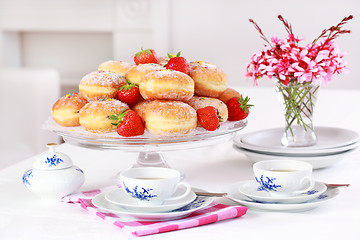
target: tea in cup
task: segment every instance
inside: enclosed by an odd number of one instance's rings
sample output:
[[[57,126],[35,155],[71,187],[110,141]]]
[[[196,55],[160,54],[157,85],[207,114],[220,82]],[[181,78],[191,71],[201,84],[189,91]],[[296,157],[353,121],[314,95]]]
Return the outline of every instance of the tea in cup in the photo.
[[[173,169],[157,167],[141,167],[139,168],[132,168],[125,170],[120,173],[120,178],[121,184],[126,193],[133,198],[137,200],[139,205],[161,205],[164,201],[168,201],[179,200],[187,197],[191,192],[191,187],[189,184],[180,181],[181,177],[180,172]],[[173,197],[174,193],[177,193],[182,190],[182,194]]]
[[[312,165],[308,163],[300,161],[292,160],[270,160],[268,161],[264,161],[258,162],[253,165],[253,169],[255,177],[255,179],[259,184],[257,191],[265,191],[269,192],[272,196],[289,196],[300,193],[304,193],[312,189],[315,183],[311,176],[312,174]]]

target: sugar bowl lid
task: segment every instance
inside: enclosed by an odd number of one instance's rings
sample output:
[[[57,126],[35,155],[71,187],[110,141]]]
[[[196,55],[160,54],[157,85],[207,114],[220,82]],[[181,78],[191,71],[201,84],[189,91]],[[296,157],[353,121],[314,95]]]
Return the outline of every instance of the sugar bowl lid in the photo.
[[[48,151],[46,154],[41,154],[35,161],[33,167],[34,169],[47,170],[56,170],[61,169],[68,168],[73,166],[73,163],[70,157],[63,153],[57,152],[55,151],[56,143],[47,143]]]

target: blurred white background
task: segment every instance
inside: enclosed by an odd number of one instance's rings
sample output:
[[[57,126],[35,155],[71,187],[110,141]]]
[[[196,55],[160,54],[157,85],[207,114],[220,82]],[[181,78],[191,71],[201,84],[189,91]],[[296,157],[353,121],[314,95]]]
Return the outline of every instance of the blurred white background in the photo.
[[[254,52],[262,49],[264,42],[248,20],[250,18],[254,19],[269,38],[274,35],[282,38],[286,37],[286,32],[281,22],[276,17],[280,13],[292,24],[295,34],[305,38],[304,43],[310,42],[320,34],[322,30],[338,23],[342,18],[351,14],[355,17],[345,28],[353,30],[351,34],[342,36],[337,40],[341,50],[348,53],[346,58],[351,69],[350,73],[339,76],[337,80],[330,83],[326,88],[360,89],[360,62],[358,58],[360,54],[360,0],[304,0],[300,1],[284,0],[254,0],[250,1],[240,0],[81,0],[0,0],[0,69],[14,68],[19,69],[28,68],[47,71],[51,69],[57,71],[60,79],[60,86],[56,85],[62,95],[72,92],[76,92],[79,81],[86,74],[97,69],[99,64],[110,59],[132,62],[132,55],[142,48],[154,48],[159,56],[180,51],[189,61],[200,60],[212,63],[223,69],[228,75],[230,86],[238,85],[251,87],[253,83],[244,77],[245,67]],[[272,86],[272,81],[266,78],[259,81],[259,87]],[[1,107],[1,116],[9,114]],[[36,81],[29,76],[24,81]],[[25,96],[13,96],[22,101]],[[26,97],[32,97],[30,91]],[[1,102],[0,106],[8,103]],[[48,88],[41,89],[46,92]],[[39,147],[33,151],[38,152]]]

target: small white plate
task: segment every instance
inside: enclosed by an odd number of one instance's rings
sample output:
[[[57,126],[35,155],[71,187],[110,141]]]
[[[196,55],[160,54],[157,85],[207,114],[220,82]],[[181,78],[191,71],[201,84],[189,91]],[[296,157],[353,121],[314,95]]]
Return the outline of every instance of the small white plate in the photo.
[[[226,187],[224,190],[228,195],[226,196],[230,199],[241,204],[242,205],[252,209],[261,210],[274,211],[297,212],[305,211],[310,210],[319,206],[323,204],[337,196],[340,192],[338,188],[329,188],[322,194],[316,198],[310,201],[303,203],[292,204],[272,203],[265,203],[253,200],[249,198],[243,194],[238,191],[239,183],[235,183]]]
[[[166,201],[161,205],[150,206],[144,205],[139,205],[137,200],[128,195],[122,188],[118,188],[110,191],[105,194],[105,199],[111,203],[135,212],[147,212],[151,213],[164,212],[168,212],[185,206],[192,202],[196,199],[196,195],[194,192],[190,192],[190,194],[182,199],[178,200],[172,200]],[[175,196],[176,198],[176,193]]]
[[[279,155],[267,154],[256,152],[234,146],[235,149],[246,155],[246,157],[255,162],[263,161],[268,160],[295,160],[302,161],[310,163],[313,167],[313,169],[318,169],[328,167],[333,165],[339,162],[345,158],[347,156],[355,151],[359,150],[358,149],[354,149],[339,153],[335,154],[331,154],[323,156],[309,156],[297,157],[289,155],[289,156],[282,155],[282,156]]]
[[[183,207],[169,212],[161,213],[134,212],[121,207],[112,203],[108,202],[105,198],[106,192],[105,193],[101,193],[95,196],[92,200],[92,204],[98,208],[104,211],[116,214],[132,217],[142,221],[166,221],[178,219],[183,218],[198,210],[202,209],[206,207],[212,203],[213,198],[209,197],[198,196],[194,201],[187,205]],[[205,191],[200,189],[193,189],[193,191]]]
[[[248,181],[240,182],[238,188],[239,192],[256,201],[267,203],[301,203],[306,202],[312,200],[316,198],[325,192],[327,188],[325,184],[320,182],[315,182],[314,187],[310,190],[304,193],[299,194],[295,194],[291,196],[284,196],[278,197],[273,196],[267,191],[258,191],[259,184],[254,180],[250,180]]]
[[[341,152],[351,149],[358,146],[358,144],[354,145],[358,141],[360,137],[358,133],[354,131],[346,129],[327,127],[315,127],[315,129],[318,141],[316,145],[307,147],[286,147],[281,144],[281,140],[283,133],[283,128],[269,129],[245,134],[234,139],[234,144],[239,147],[254,151],[265,153],[281,155],[281,154],[290,155],[314,155],[327,154]]]

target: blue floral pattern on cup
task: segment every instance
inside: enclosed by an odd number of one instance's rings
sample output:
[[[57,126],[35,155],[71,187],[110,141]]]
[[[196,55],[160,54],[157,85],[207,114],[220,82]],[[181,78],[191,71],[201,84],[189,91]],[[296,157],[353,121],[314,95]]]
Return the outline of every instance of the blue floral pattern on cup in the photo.
[[[124,182],[123,182],[126,192],[128,192],[133,197],[143,201],[148,201],[152,198],[157,197],[157,195],[154,195],[149,192],[153,190],[154,189],[146,188],[141,187],[140,190],[138,186],[135,186],[135,188],[131,190],[126,186]]]
[[[31,185],[29,181],[29,178],[34,176],[32,174],[32,169],[31,169],[27,171],[26,171],[23,176],[22,178],[23,184],[27,187],[29,185]]]
[[[56,166],[62,162],[64,161],[62,159],[57,157],[55,153],[51,158],[47,157],[47,161],[46,159],[45,163],[49,164],[49,167]]]
[[[257,191],[268,191],[266,192],[273,191],[277,191],[277,188],[281,188],[281,185],[277,185],[275,182],[276,178],[263,177],[265,176],[263,175],[262,174],[260,178],[255,177],[255,179],[260,185],[257,189]]]

